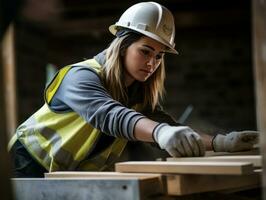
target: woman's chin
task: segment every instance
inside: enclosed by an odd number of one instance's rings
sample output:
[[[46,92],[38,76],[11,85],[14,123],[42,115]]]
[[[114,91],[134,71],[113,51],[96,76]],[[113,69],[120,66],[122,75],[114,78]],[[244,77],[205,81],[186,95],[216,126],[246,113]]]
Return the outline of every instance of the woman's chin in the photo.
[[[140,77],[136,79],[137,81],[141,82],[145,82],[149,77],[148,76],[146,77]]]

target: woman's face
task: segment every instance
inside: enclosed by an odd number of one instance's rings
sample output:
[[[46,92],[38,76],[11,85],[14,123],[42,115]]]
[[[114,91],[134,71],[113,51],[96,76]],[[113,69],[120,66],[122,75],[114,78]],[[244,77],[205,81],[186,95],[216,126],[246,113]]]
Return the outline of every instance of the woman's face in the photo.
[[[126,86],[128,86],[132,84],[135,80],[142,82],[146,81],[156,70],[160,64],[163,56],[164,54],[165,46],[162,44],[148,37],[144,36],[137,41],[131,44],[126,50],[124,58],[125,76]]]

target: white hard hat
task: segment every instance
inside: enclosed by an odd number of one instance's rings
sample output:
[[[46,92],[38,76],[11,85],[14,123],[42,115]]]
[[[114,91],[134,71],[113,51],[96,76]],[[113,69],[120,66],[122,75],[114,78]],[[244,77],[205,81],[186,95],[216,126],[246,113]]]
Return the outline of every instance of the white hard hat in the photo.
[[[115,35],[120,30],[124,28],[133,30],[151,38],[167,46],[168,47],[167,52],[173,53],[177,54],[178,52],[174,49],[175,45],[174,41],[175,35],[175,29],[174,18],[171,12],[165,7],[157,3],[153,2],[141,2],[143,3],[138,3],[132,6],[125,11],[120,18],[119,21],[109,27],[110,32]]]

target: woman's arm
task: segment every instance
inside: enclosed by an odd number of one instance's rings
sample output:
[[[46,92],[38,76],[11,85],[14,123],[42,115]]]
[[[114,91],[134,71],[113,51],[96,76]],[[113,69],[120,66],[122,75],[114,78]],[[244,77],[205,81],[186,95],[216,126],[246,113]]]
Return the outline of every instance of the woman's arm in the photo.
[[[134,131],[134,135],[137,140],[148,142],[155,142],[152,136],[152,133],[154,129],[159,123],[154,121],[147,118],[143,118],[139,120],[138,121],[135,126]]]
[[[198,132],[202,139],[205,146],[206,150],[211,151],[209,150],[213,150],[212,144],[212,140],[214,136],[213,136],[203,133]]]
[[[159,105],[158,104],[153,112],[151,109],[152,108],[146,108],[148,109],[144,110],[143,114],[149,118],[149,119],[142,120],[139,124],[137,122],[136,127],[138,127],[138,129],[134,131],[138,131],[144,129],[143,127],[147,122],[147,124],[151,124],[150,127],[155,127],[158,123],[155,122],[166,123],[172,126],[183,126],[183,125],[175,121],[173,117],[163,110],[163,108]],[[212,142],[213,136],[209,135],[205,133],[199,132],[196,130],[195,130],[201,137],[205,146],[206,150],[213,150],[212,146]],[[142,138],[141,134],[139,134],[136,132],[135,135],[135,137],[140,139]],[[151,139],[153,138],[149,136],[144,137],[147,139]],[[149,122],[153,120],[154,120],[153,122]],[[152,120],[148,120],[151,119],[153,119]],[[143,140],[146,141],[148,140]]]
[[[139,113],[126,107],[119,102],[113,99],[103,86],[99,76],[97,73],[87,67],[79,66],[73,68],[67,73],[58,89],[49,106],[57,112],[67,112],[74,111],[92,126],[111,136],[123,138],[130,140],[135,140],[133,132],[136,122],[140,119],[146,117]]]
[[[159,123],[154,121],[147,118],[142,118],[136,123],[134,131],[134,135],[137,140],[149,142],[155,142],[153,138],[152,133],[154,129]],[[212,150],[212,138],[214,137],[203,133],[199,133],[200,136],[207,151],[208,150]]]

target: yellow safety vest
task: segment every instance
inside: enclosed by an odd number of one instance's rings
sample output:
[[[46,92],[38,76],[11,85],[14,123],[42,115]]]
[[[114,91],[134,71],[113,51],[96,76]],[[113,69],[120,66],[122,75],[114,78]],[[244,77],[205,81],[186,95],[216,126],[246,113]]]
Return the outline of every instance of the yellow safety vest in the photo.
[[[52,99],[60,85],[64,77],[73,66],[70,65],[65,67],[60,70],[45,90],[45,104],[35,113],[31,117],[18,127],[15,136],[10,140],[10,148],[18,138],[32,156],[43,166],[49,171],[76,170],[97,171],[101,171],[107,168],[119,157],[126,145],[127,141],[128,140],[116,138],[111,145],[97,155],[89,159],[86,158],[96,144],[101,134],[100,130],[93,127],[89,124],[79,115],[75,112],[62,113],[53,111],[49,108],[48,104]],[[84,65],[93,69],[98,73],[101,71],[101,66],[95,59],[90,59],[78,64]]]

